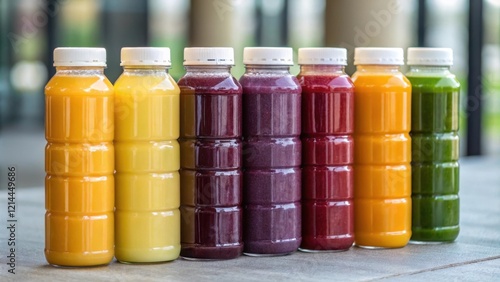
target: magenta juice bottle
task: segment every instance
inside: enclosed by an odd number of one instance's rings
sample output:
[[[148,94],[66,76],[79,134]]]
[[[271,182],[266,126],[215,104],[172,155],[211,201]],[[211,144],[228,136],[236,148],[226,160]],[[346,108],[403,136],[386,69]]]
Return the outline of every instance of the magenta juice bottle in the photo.
[[[298,54],[298,59],[300,67],[298,78],[302,88],[302,141],[303,147],[302,170],[302,240],[300,251],[325,251],[346,250],[350,248],[354,242],[353,201],[353,155],[354,144],[353,140],[354,120],[354,89],[352,81],[344,71],[346,63],[346,49],[340,48],[300,48]]]
[[[244,148],[243,152],[244,180],[243,188],[244,210],[244,253],[248,255],[274,255],[287,254],[297,250],[301,241],[301,146],[300,136],[301,128],[301,88],[296,78],[289,73],[289,67],[293,65],[292,48],[261,48],[244,48],[244,62],[247,70],[240,80],[243,88],[243,128]]]
[[[184,64],[187,72],[178,82],[181,91],[180,100],[181,123],[180,128],[181,168],[181,257],[191,259],[230,259],[241,255],[243,249],[242,236],[242,210],[241,206],[242,196],[241,192],[242,186],[241,157],[242,150],[241,135],[242,88],[238,82],[230,73],[230,69],[234,62],[233,48],[185,48],[184,53]]]

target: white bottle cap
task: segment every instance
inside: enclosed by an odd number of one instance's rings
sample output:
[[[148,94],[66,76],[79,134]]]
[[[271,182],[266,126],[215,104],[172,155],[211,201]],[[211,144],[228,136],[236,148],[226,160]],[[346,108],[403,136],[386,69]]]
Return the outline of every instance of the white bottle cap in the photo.
[[[301,65],[347,65],[347,50],[344,48],[298,48],[298,64]]]
[[[234,65],[234,53],[233,48],[229,47],[195,47],[191,48],[184,48],[184,66],[197,65],[226,65],[230,66]]]
[[[121,49],[121,66],[164,66],[168,67],[171,66],[170,53],[170,48],[144,47],[125,47]]]
[[[61,66],[95,66],[106,67],[106,50],[103,48],[84,48],[62,47],[54,49],[53,55],[54,59],[54,64],[52,65],[56,67]]]
[[[253,65],[286,65],[291,66],[294,64],[293,59],[293,49],[288,47],[245,47],[243,57],[243,63]]]
[[[402,48],[369,48],[361,47],[359,48],[355,48],[354,61],[354,65],[404,65],[404,56]]]
[[[418,65],[441,66],[449,66],[453,65],[453,50],[450,48],[418,48],[412,47],[414,48],[408,48],[407,53],[407,65]]]

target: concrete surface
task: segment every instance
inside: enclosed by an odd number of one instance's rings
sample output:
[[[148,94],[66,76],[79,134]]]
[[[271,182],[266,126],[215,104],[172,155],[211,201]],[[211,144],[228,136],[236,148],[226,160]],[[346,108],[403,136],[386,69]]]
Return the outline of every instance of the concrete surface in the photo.
[[[7,243],[7,190],[0,190],[0,281],[71,281],[75,280],[96,281],[281,281],[370,281],[378,280],[401,281],[500,281],[500,158],[463,158],[461,162],[461,233],[456,243],[435,245],[409,245],[405,248],[389,250],[367,250],[354,247],[349,251],[338,253],[302,253],[298,252],[288,256],[259,258],[244,256],[233,260],[192,262],[180,259],[170,263],[147,265],[125,265],[113,261],[109,266],[93,268],[71,269],[55,268],[46,264],[43,252],[44,244],[44,187],[39,182],[32,188],[22,187],[17,190],[16,275],[8,274],[7,257],[8,248]],[[19,142],[26,146],[40,146],[44,141],[19,138]],[[13,156],[19,154],[26,154],[27,158],[39,154],[40,148],[37,147],[35,155],[28,152],[7,152]],[[28,175],[19,173],[18,183],[29,183],[23,179]],[[28,171],[28,168],[20,166],[18,172]],[[0,185],[5,186],[6,182],[3,176]],[[33,172],[43,175],[38,168]],[[38,162],[32,166],[41,166]]]

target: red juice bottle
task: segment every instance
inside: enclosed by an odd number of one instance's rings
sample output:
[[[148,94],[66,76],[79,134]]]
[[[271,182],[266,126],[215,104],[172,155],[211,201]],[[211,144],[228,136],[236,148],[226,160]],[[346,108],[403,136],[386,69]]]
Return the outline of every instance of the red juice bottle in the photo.
[[[352,81],[344,71],[346,63],[346,49],[340,48],[300,48],[298,58],[300,69],[298,79],[302,88],[302,144],[303,148],[302,171],[302,239],[300,250],[305,251],[348,250],[354,242],[353,177],[353,154],[354,144],[352,135],[354,130],[354,87]]]
[[[253,47],[244,49],[244,62],[247,70],[240,80],[243,88],[243,130],[244,146],[243,155],[244,177],[243,193],[244,205],[244,254],[258,256],[287,254],[297,250],[301,241],[301,168],[300,113],[301,99],[301,87],[296,77],[290,74],[289,68],[293,63],[292,48],[263,48]]]
[[[230,259],[240,256],[243,250],[242,237],[242,221],[241,196],[242,182],[241,161],[242,145],[241,141],[242,89],[239,83],[230,73],[230,69],[234,62],[233,48],[184,48],[184,64],[187,72],[178,82],[181,91],[180,98],[180,130],[181,168],[181,257],[191,259]]]

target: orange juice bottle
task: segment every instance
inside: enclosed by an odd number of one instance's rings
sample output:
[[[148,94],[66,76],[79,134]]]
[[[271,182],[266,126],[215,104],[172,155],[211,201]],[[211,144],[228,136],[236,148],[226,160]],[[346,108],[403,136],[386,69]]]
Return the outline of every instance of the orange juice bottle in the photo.
[[[45,125],[45,134],[47,143],[45,150],[45,169],[47,174],[45,181],[45,255],[48,262],[53,265],[66,266],[88,266],[108,264],[113,257],[114,233],[114,219],[113,215],[114,201],[114,181],[113,114],[114,110],[113,87],[104,74],[106,63],[106,52],[104,48],[55,48],[54,53],[54,64],[57,72],[45,87],[46,114]]]
[[[377,248],[393,248],[406,246],[411,236],[411,140],[409,134],[411,123],[411,84],[399,70],[399,65],[403,65],[403,50],[399,48],[356,48],[354,64],[358,67],[352,78],[355,86],[355,132],[354,137],[355,147],[354,188],[355,234],[355,243],[359,246]]]
[[[180,177],[178,171],[180,167],[180,149],[177,140],[179,136],[179,88],[167,70],[170,66],[170,48],[121,48],[121,60],[124,71],[115,83],[115,136],[116,164],[115,256],[120,262],[135,263],[148,263],[175,260],[180,254]]]

